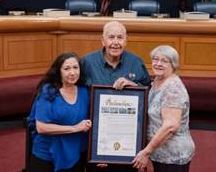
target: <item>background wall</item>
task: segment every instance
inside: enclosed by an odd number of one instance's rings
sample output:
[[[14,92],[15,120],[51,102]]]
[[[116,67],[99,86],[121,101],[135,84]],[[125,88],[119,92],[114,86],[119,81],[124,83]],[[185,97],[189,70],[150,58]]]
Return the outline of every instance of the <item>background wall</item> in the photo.
[[[3,14],[7,14],[7,11],[12,10],[22,10],[35,12],[40,11],[42,11],[42,9],[49,8],[60,8],[64,9],[65,7],[65,1],[67,0],[0,0],[0,12]]]
[[[42,11],[42,9],[47,8],[64,8],[65,6],[65,1],[67,0],[0,0],[0,14],[7,14],[8,9],[9,10],[17,10],[34,11],[32,12],[38,11]],[[171,17],[178,17],[179,9],[183,9],[187,11],[192,11],[192,6],[194,2],[202,1],[200,0],[157,0],[160,2],[161,6],[161,13],[170,13]],[[121,8],[127,9],[128,5],[131,0],[112,0],[110,8],[111,8],[111,14],[113,10],[123,9]],[[99,12],[101,1],[103,0],[94,0],[98,3],[97,8]]]

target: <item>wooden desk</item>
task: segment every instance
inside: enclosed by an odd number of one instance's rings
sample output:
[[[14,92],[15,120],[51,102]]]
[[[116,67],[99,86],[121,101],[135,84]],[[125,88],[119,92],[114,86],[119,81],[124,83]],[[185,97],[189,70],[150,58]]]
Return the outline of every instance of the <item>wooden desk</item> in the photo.
[[[101,38],[103,25],[108,21],[117,19],[108,17],[81,17],[77,16],[54,18],[37,17],[33,16],[13,17],[0,17],[0,78],[44,73],[54,58],[59,54],[66,51],[75,51],[81,56],[91,51],[101,48]],[[141,56],[147,65],[150,72],[151,70],[149,52],[156,46],[162,44],[168,44],[174,46],[180,53],[180,59],[181,67],[179,71],[180,75],[184,76],[207,77],[211,77],[216,76],[216,20],[202,21],[189,21],[178,19],[160,19],[139,18],[135,19],[118,19],[120,21],[126,25],[129,37],[128,38],[127,49]]]

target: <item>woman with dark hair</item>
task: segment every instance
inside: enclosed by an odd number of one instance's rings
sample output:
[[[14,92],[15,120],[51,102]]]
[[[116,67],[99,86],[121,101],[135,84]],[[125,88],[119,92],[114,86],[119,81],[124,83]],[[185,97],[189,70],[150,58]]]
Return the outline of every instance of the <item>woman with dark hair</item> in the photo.
[[[55,171],[60,172],[83,172],[83,167],[80,161],[81,153],[85,151],[87,138],[84,132],[88,131],[91,127],[91,121],[87,119],[89,106],[89,98],[87,88],[80,85],[82,79],[78,55],[74,53],[65,53],[58,56],[44,77],[39,84],[36,98],[35,98],[30,115],[28,119],[29,124],[35,124],[35,130],[32,134],[32,155],[30,163],[30,172],[37,172],[41,171],[46,172],[51,172]]]

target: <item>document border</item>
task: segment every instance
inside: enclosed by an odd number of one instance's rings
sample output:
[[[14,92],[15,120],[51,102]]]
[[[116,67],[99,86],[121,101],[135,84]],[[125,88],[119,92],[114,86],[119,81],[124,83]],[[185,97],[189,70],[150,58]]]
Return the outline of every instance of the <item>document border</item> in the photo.
[[[96,163],[117,164],[132,164],[132,159],[133,161],[134,156],[119,156],[101,155],[97,155],[98,134],[99,118],[100,95],[103,94],[109,95],[134,96],[138,96],[138,111],[137,116],[138,114],[137,121],[137,133],[136,150],[136,154],[145,147],[147,141],[146,137],[147,133],[147,107],[148,95],[149,87],[127,87],[122,90],[117,90],[113,88],[111,87],[113,86],[96,85],[92,85],[91,87],[90,106],[90,119],[92,120],[93,124],[89,134],[88,153],[88,162],[91,163]]]

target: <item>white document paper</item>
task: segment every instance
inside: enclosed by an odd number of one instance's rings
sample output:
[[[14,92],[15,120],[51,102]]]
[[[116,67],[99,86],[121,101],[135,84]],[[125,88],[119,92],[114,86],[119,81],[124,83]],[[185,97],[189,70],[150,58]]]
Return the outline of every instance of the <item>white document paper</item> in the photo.
[[[112,95],[100,94],[99,116],[98,133],[98,138],[97,155],[123,156],[135,156],[136,152],[137,131],[138,105],[138,100],[139,100],[138,96],[116,95]]]

